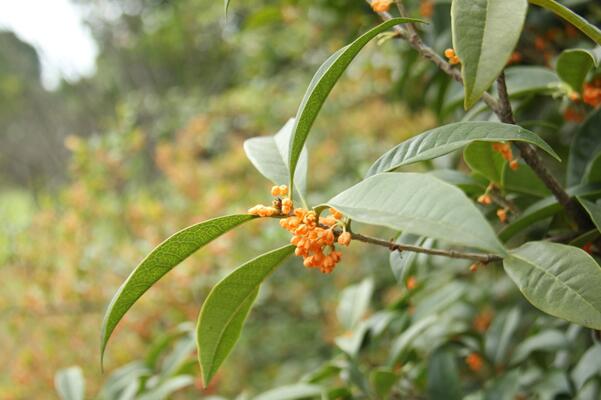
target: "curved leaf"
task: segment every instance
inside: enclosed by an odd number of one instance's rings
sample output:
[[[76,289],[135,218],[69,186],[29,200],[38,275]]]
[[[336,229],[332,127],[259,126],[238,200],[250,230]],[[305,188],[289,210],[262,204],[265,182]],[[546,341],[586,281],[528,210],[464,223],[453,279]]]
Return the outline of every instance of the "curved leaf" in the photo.
[[[583,183],[601,183],[601,151],[588,163],[585,174]]]
[[[593,223],[599,232],[601,232],[601,203],[599,202],[595,203],[582,198],[578,197],[578,199],[581,204],[589,215]]]
[[[601,30],[600,30],[585,19],[572,11],[568,8],[554,0],[528,0],[531,3],[547,9],[572,24],[591,39],[598,44],[601,44]]]
[[[258,293],[259,287],[263,280],[294,251],[294,246],[288,245],[264,254],[244,264],[223,279],[212,289],[203,305],[198,318],[197,333],[197,344],[198,354],[204,385],[208,384],[219,367],[229,354],[239,337],[243,324]]]
[[[291,118],[287,122],[274,136],[270,136],[256,137],[248,139],[244,142],[244,149],[248,158],[258,171],[264,176],[275,184],[280,185],[288,182],[290,171],[288,167],[289,155],[290,153],[289,148],[295,119]],[[303,148],[300,155],[295,173],[295,180],[298,192],[303,198],[306,192],[306,187],[308,159],[306,148]]]
[[[342,74],[361,49],[372,39],[380,33],[398,24],[410,22],[421,22],[420,20],[408,18],[393,18],[381,24],[367,32],[348,45],[340,49],[332,55],[321,65],[312,79],[297,112],[291,145],[290,158],[290,185],[292,189],[294,182],[294,173],[302,150],[310,130],[322,106],[330,92]]]
[[[568,49],[561,53],[557,60],[556,69],[559,77],[571,87],[575,91],[581,93],[583,88],[584,83],[588,73],[593,67],[597,65],[597,61],[593,53],[584,49]]]
[[[495,151],[490,143],[478,141],[480,142],[473,142],[465,148],[463,155],[463,159],[473,172],[477,173],[496,184],[500,187],[504,187],[503,180],[505,167],[507,163],[506,161],[499,152]]]
[[[507,63],[517,43],[521,33],[527,12],[527,0],[453,0],[451,9],[453,45],[456,52],[461,61],[462,72],[465,88],[465,96],[464,105],[466,109],[472,107],[497,78]]]
[[[55,376],[55,387],[61,400],[84,400],[85,384],[85,380],[81,368],[77,366],[66,368],[58,371]]]
[[[587,165],[593,161],[597,155],[601,153],[601,131],[598,126],[601,126],[601,107],[590,115],[579,128],[575,135],[570,149],[570,153],[568,161],[567,174],[567,180],[568,186],[576,185],[582,181],[587,169]]]
[[[537,135],[530,131],[516,125],[507,124],[496,122],[458,122],[435,128],[413,137],[401,143],[381,156],[369,169],[366,176],[374,175],[378,173],[391,171],[401,166],[421,161],[429,160],[444,155],[461,148],[475,141],[497,142],[502,141],[519,141],[534,144],[560,161],[559,157],[552,148]]]
[[[433,399],[460,400],[464,398],[462,391],[461,380],[459,374],[459,368],[456,361],[456,356],[450,347],[438,347],[431,355],[428,361],[427,386],[428,398]]]
[[[503,262],[505,270],[531,304],[550,315],[594,329],[601,329],[601,278],[601,268],[590,255],[576,247],[547,242],[529,242],[510,252],[510,257],[505,258]]]
[[[216,218],[193,225],[175,234],[156,247],[134,270],[113,297],[106,310],[102,326],[101,337],[101,365],[108,340],[118,323],[124,315],[139,298],[153,285],[168,272],[185,259],[200,248],[228,231],[241,224],[255,218],[250,215],[240,214]]]
[[[415,271],[417,265],[416,260],[419,253],[403,251],[405,252],[394,251],[389,254],[389,262],[393,273],[397,282],[403,285],[406,285],[407,280]],[[416,235],[407,233],[403,233],[396,239],[395,243],[399,243],[419,246],[423,246],[426,238]]]
[[[354,220],[368,224],[384,226],[401,231],[443,240],[458,245],[471,247],[493,252],[497,254],[504,254],[505,250],[498,240],[490,225],[474,205],[461,190],[428,174],[408,173],[382,173],[368,178],[331,199],[328,203]]]

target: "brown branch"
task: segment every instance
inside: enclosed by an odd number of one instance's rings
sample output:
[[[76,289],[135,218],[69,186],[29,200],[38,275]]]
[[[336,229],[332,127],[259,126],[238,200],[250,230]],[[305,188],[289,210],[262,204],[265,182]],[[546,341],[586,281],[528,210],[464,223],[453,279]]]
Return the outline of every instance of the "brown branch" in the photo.
[[[588,220],[576,202],[570,197],[557,180],[546,167],[535,149],[531,145],[516,141],[516,146],[519,150],[522,157],[549,189],[580,229],[584,228],[590,224]],[[405,28],[396,24],[393,28],[396,33],[425,58],[431,61],[442,71],[458,82],[463,84],[463,79],[460,72],[455,69],[430,47],[426,45],[413,27]],[[504,75],[500,75],[499,80],[499,90],[500,102],[487,92],[482,95],[482,100],[499,118],[502,122],[515,124],[512,110],[508,98]],[[384,20],[389,20],[393,18],[391,14],[387,12],[376,13]],[[406,16],[401,5],[399,9],[402,17]],[[370,4],[370,0],[365,0]]]
[[[397,243],[356,233],[350,233],[353,240],[359,241],[387,248],[391,251],[407,251],[426,254],[442,256],[451,258],[466,259],[485,264],[496,261],[501,261],[502,257],[492,254],[476,253],[464,252],[453,250],[433,249],[405,244]]]

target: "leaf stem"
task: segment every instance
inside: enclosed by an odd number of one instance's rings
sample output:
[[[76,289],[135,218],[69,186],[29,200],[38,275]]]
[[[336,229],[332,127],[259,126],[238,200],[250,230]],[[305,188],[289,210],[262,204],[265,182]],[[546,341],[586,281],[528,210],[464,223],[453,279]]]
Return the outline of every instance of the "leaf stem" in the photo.
[[[398,243],[368,236],[356,233],[351,233],[352,239],[366,243],[388,248],[391,251],[405,251],[442,256],[452,258],[465,259],[475,261],[484,264],[502,260],[504,258],[493,254],[477,253],[463,252],[455,250],[434,249],[411,245]]]

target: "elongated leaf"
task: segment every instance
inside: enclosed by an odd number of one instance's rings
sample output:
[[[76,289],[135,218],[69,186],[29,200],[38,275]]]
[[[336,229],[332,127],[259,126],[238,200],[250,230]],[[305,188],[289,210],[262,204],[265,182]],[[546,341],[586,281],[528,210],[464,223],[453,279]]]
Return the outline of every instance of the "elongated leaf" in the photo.
[[[503,255],[505,250],[498,240],[490,225],[474,205],[461,190],[428,174],[406,173],[382,173],[368,178],[331,199],[328,203],[356,221],[374,225],[379,225],[402,231],[444,240],[454,244],[482,249]]]
[[[581,389],[589,379],[595,376],[601,372],[601,345],[596,344],[587,350],[571,373],[571,377],[575,384],[577,389]]]
[[[563,332],[556,330],[546,330],[528,338],[519,344],[512,353],[510,363],[513,365],[518,364],[527,359],[534,352],[538,351],[551,352],[555,352],[569,347],[569,342],[566,336]]]
[[[500,187],[504,187],[503,180],[505,167],[507,163],[501,155],[500,153],[494,150],[491,143],[483,142],[473,142],[465,148],[463,156],[464,160],[471,170],[476,173],[495,183]]]
[[[593,66],[597,66],[597,61],[593,53],[584,49],[570,49],[562,52],[557,60],[556,69],[559,77],[571,87],[575,91],[581,93],[587,75]]]
[[[80,367],[72,367],[64,369],[58,371],[55,376],[55,387],[59,395],[61,400],[84,400],[85,384],[85,380],[82,371]]]
[[[601,203],[599,202],[595,203],[579,197],[578,199],[584,208],[591,218],[592,221],[599,232],[601,232]]]
[[[404,359],[408,353],[409,349],[413,342],[418,336],[423,335],[424,332],[439,320],[439,316],[435,315],[431,315],[413,323],[396,338],[391,347],[388,363],[389,367],[394,367],[399,362],[404,362]]]
[[[320,67],[311,81],[298,110],[293,131],[290,156],[290,186],[293,187],[294,179],[294,172],[297,166],[298,160],[311,128],[322,106],[330,92],[342,74],[361,49],[378,34],[398,24],[410,22],[422,22],[418,20],[409,18],[394,18],[381,24],[367,32],[348,45],[340,49],[327,59]]]
[[[601,131],[598,126],[601,126],[601,107],[590,115],[579,128],[575,136],[570,149],[568,164],[567,178],[568,186],[572,186],[578,184],[583,180],[588,164],[594,160],[597,155],[601,153]]]
[[[531,304],[550,315],[594,329],[601,329],[601,278],[601,268],[590,255],[576,247],[546,242],[529,242],[510,252],[510,257],[504,259],[503,263],[505,270]]]
[[[516,170],[512,170],[506,163],[503,173],[503,181],[505,190],[534,196],[543,198],[552,194],[545,185],[529,166],[524,163],[519,163],[519,168]]]
[[[584,179],[584,183],[601,183],[601,152],[595,156],[595,158],[590,161],[587,166]]]
[[[503,229],[499,234],[499,238],[505,242],[520,232],[531,226],[536,222],[552,216],[562,210],[562,206],[557,203],[555,196],[550,196],[533,204],[525,210],[522,214]],[[601,184],[588,184],[581,185],[567,189],[567,193],[571,196],[589,196],[596,197],[601,195]]]
[[[245,222],[255,218],[250,215],[241,214],[216,218],[189,227],[173,235],[158,246],[136,267],[111,300],[104,317],[101,336],[101,364],[108,340],[120,320],[136,301],[153,285],[168,272],[193,253],[216,238]]]
[[[485,336],[485,353],[488,359],[492,361],[495,365],[500,366],[504,364],[509,354],[508,350],[512,339],[518,327],[521,318],[521,314],[518,308],[512,308],[511,310],[498,314],[493,321]]]
[[[371,371],[369,378],[370,383],[379,398],[388,398],[390,392],[392,388],[399,378],[392,369],[380,367],[375,369]]]
[[[251,162],[260,173],[275,184],[280,185],[288,182],[290,171],[288,167],[289,157],[290,152],[289,148],[294,124],[294,119],[290,119],[275,136],[257,137],[249,139],[244,142],[244,149],[247,156]],[[295,173],[295,177],[296,187],[302,198],[306,192],[306,187],[308,159],[306,148],[303,148],[300,155]]]
[[[402,285],[406,285],[407,279],[414,273],[416,265],[416,259],[419,253],[403,251],[405,252],[394,251],[390,253],[389,260],[392,271],[398,283]],[[403,233],[397,238],[396,243],[409,244],[409,245],[422,246],[426,240],[426,238],[420,236],[407,233]]]
[[[292,385],[284,386],[270,390],[261,394],[254,398],[254,400],[292,400],[314,398],[318,397],[323,398],[322,396],[325,391],[321,386],[311,384],[300,383]]]
[[[465,88],[465,96],[464,105],[466,109],[471,108],[498,77],[507,63],[519,39],[525,19],[527,10],[527,0],[453,0],[451,9],[453,45],[462,65],[462,72]]]
[[[449,347],[442,347],[435,350],[430,357],[428,364],[428,373],[427,384],[428,398],[434,400],[458,400],[463,399],[459,370],[454,353]]]
[[[197,346],[203,381],[206,386],[219,367],[229,354],[240,336],[242,326],[257,295],[260,285],[266,277],[294,251],[294,246],[289,245],[262,255],[242,265],[221,281],[212,289],[203,305],[198,318],[197,333]]]
[[[529,0],[530,3],[547,9],[572,24],[596,43],[601,45],[601,30],[600,30],[585,19],[572,11],[568,8],[554,0]]]
[[[369,169],[366,175],[370,176],[382,172],[390,171],[404,165],[432,159],[449,153],[476,141],[496,142],[505,141],[520,141],[536,145],[560,161],[559,157],[552,148],[537,135],[519,126],[495,122],[460,122],[446,125],[427,131],[401,143],[380,157]]]
[[[341,293],[341,298],[337,310],[337,316],[343,327],[347,330],[353,329],[361,320],[369,306],[374,287],[373,279],[367,278],[361,282],[361,283],[347,287]]]

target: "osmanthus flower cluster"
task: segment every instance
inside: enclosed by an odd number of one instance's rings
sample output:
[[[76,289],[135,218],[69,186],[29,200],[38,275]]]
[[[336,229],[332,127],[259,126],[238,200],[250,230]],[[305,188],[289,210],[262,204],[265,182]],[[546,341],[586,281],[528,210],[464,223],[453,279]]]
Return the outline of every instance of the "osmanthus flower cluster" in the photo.
[[[346,246],[350,244],[351,234],[347,232],[343,214],[333,208],[329,208],[329,215],[324,217],[318,216],[316,211],[303,208],[293,208],[293,201],[288,197],[282,198],[276,197],[272,206],[257,205],[248,210],[249,214],[261,217],[281,217],[280,226],[290,232],[293,236],[289,242],[295,246],[295,254],[303,259],[304,267],[318,269],[323,273],[331,273],[343,255],[335,247],[335,243]],[[272,187],[271,194],[275,196],[286,196],[289,188],[285,185]]]

